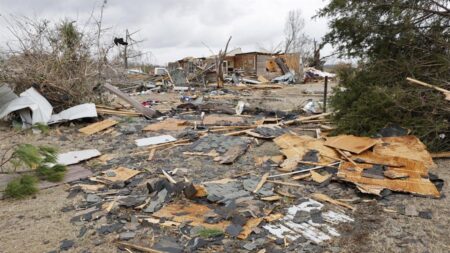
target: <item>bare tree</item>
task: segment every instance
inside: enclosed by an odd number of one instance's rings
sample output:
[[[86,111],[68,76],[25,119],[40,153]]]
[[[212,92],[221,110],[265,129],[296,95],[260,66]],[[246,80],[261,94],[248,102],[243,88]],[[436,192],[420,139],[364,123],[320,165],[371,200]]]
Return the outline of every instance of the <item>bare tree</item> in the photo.
[[[223,87],[224,81],[223,71],[223,67],[222,66],[226,56],[229,43],[232,38],[232,36],[230,36],[223,51],[221,49],[218,54],[218,55],[215,56],[216,65],[217,81],[217,88],[219,88]]]
[[[301,10],[297,9],[298,10],[293,10],[289,11],[286,21],[284,31],[285,36],[284,43],[284,53],[300,53],[302,58],[305,59],[312,57],[312,41],[306,34],[302,32],[305,26],[305,22],[302,17]]]

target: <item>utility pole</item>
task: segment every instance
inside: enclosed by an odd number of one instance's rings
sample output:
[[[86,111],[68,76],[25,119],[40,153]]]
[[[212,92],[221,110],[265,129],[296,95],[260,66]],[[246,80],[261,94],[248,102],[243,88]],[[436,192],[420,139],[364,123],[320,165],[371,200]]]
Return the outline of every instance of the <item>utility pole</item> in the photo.
[[[126,45],[124,47],[124,52],[123,57],[124,55],[124,65],[125,69],[128,69],[128,58],[127,51],[129,36],[130,36],[127,28],[126,30],[126,34],[125,39]]]

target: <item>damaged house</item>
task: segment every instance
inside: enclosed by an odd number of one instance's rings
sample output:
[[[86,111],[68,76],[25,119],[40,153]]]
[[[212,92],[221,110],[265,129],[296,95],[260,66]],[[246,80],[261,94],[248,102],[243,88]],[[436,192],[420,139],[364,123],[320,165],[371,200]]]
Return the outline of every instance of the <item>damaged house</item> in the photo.
[[[239,47],[227,53],[222,66],[225,76],[230,76],[234,73],[238,73],[243,76],[251,78],[257,78],[261,76],[268,80],[285,74],[290,71],[293,71],[297,74],[302,73],[301,58],[299,53],[289,54],[284,54],[261,52],[256,51],[250,52],[243,52]],[[190,80],[204,73],[206,79],[209,81],[215,81],[215,56],[214,56],[196,58],[192,57],[187,57],[168,64],[168,70],[173,71],[182,68]]]

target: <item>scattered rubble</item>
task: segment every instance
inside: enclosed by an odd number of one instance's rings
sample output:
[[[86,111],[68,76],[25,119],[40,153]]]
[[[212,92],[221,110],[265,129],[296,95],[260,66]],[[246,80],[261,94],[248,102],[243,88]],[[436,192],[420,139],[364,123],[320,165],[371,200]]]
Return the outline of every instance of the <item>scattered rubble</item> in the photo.
[[[58,154],[58,163],[70,165],[64,181],[59,183],[41,182],[40,188],[47,188],[66,183],[70,185],[69,198],[79,197],[75,205],[65,207],[63,211],[75,211],[70,222],[79,227],[78,238],[95,237],[97,245],[112,241],[120,249],[147,252],[245,251],[256,252],[261,249],[320,246],[333,239],[341,236],[341,225],[355,226],[355,214],[360,206],[367,204],[360,199],[382,199],[390,191],[440,199],[443,181],[428,172],[435,167],[432,157],[417,137],[409,135],[407,130],[390,126],[380,131],[380,135],[372,138],[349,135],[329,136],[333,128],[328,123],[320,101],[311,100],[297,111],[287,112],[273,111],[257,107],[245,94],[257,89],[271,90],[284,87],[265,84],[270,82],[295,83],[295,72],[275,55],[266,55],[282,75],[273,77],[257,74],[257,81],[242,73],[230,78],[229,90],[193,89],[198,75],[204,75],[214,68],[202,67],[200,73],[185,73],[183,68],[166,71],[158,70],[153,78],[173,85],[176,89],[164,87],[164,92],[181,92],[174,103],[166,105],[163,100],[139,100],[109,84],[102,86],[130,105],[89,105],[86,115],[73,108],[52,116],[50,103],[30,99],[35,97],[42,98],[35,90],[20,95],[27,105],[18,107],[12,101],[19,99],[12,91],[1,86],[0,100],[10,104],[1,107],[2,117],[17,111],[27,125],[42,122],[48,124],[84,118],[94,108],[97,122],[80,120],[72,124],[84,124],[74,130],[77,136],[103,143],[101,153],[96,149],[74,150]],[[427,209],[418,209],[413,205],[408,205],[398,212],[407,216],[433,220],[433,213]],[[63,240],[60,246],[60,251],[69,250],[78,244],[71,240]],[[309,68],[306,72],[315,78],[335,76]],[[148,89],[154,89],[165,85],[151,84]],[[156,110],[168,105],[168,110]],[[197,64],[197,60],[186,61]]]

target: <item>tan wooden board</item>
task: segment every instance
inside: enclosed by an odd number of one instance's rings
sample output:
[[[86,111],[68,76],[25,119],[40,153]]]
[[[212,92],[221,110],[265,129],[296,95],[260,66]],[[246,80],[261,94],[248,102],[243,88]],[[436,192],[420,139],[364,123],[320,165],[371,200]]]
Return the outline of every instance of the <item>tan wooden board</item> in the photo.
[[[99,179],[114,182],[125,181],[131,178],[140,173],[140,171],[123,167],[119,167],[111,171],[115,173],[115,175],[111,177],[110,177],[105,174],[104,176],[99,177]]]
[[[87,135],[91,135],[95,133],[99,132],[115,125],[119,123],[118,122],[114,120],[108,119],[106,120],[105,120],[91,124],[90,125],[83,128],[79,129],[79,132],[83,133]]]
[[[377,139],[373,139],[368,137],[359,137],[351,135],[339,135],[341,136],[329,137],[328,137],[324,144],[325,145],[334,148],[351,152],[357,154],[359,154],[366,150],[367,150],[374,146],[378,141]]]

